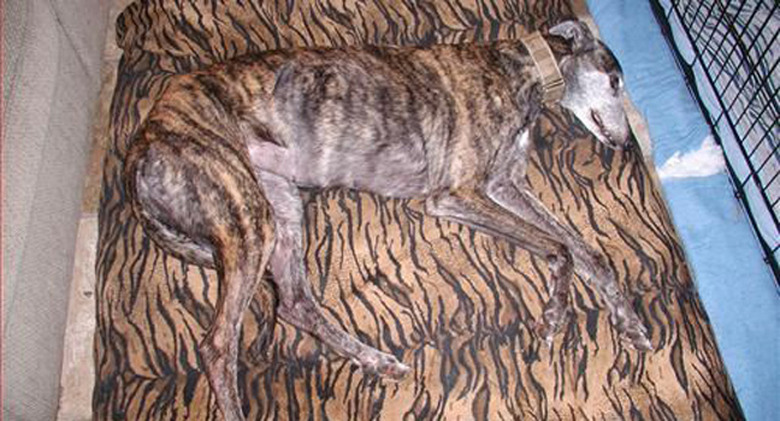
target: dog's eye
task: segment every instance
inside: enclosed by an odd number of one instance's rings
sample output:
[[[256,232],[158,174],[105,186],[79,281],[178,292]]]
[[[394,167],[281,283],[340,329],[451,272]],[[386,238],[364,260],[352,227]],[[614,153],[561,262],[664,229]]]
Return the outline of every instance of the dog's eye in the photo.
[[[619,77],[615,75],[611,75],[610,78],[610,85],[612,90],[616,93],[617,93],[620,87],[620,79]]]

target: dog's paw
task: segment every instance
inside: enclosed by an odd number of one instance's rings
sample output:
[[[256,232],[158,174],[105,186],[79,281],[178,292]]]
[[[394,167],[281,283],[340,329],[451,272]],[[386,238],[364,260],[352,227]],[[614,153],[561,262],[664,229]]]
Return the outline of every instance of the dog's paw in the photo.
[[[646,329],[641,323],[627,328],[621,333],[621,338],[636,350],[646,352],[654,349],[652,344],[648,337]]]
[[[535,327],[535,331],[539,338],[545,341],[548,346],[551,346],[553,341],[554,335],[563,329],[570,322],[572,315],[571,311],[566,307],[560,304],[556,301],[550,301],[545,307],[541,320],[538,321]]]
[[[371,351],[362,353],[359,358],[354,361],[357,364],[366,372],[386,378],[394,380],[401,380],[410,372],[410,368],[406,365],[400,362],[392,355],[371,349]]]
[[[647,329],[640,319],[632,312],[626,312],[624,316],[617,318],[613,316],[611,319],[620,335],[620,339],[636,350],[641,351],[651,351],[654,349],[650,340]]]
[[[411,370],[408,366],[398,361],[393,357],[391,355],[390,360],[380,363],[376,370],[377,374],[383,377],[394,380],[400,380],[404,378]]]

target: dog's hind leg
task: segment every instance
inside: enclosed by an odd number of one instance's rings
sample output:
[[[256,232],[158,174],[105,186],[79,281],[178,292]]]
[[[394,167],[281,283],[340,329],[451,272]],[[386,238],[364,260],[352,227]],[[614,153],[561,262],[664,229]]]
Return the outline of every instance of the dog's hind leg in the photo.
[[[395,357],[364,344],[334,325],[325,318],[312,293],[310,284],[305,272],[302,244],[303,206],[298,188],[292,183],[281,176],[262,171],[257,171],[260,183],[273,209],[276,226],[277,240],[271,261],[271,269],[279,296],[278,314],[283,319],[297,327],[312,334],[337,353],[348,358],[369,372],[396,379],[403,377],[410,370],[407,366],[399,362]]]
[[[163,134],[155,140],[139,139],[131,149],[125,164],[125,181],[135,214],[158,245],[189,262],[216,268],[219,279],[219,290],[214,319],[199,347],[201,360],[218,405],[225,419],[231,421],[243,420],[237,381],[237,364],[239,337],[243,316],[253,297],[272,253],[274,241],[273,223],[269,207],[246,161],[217,141],[209,148],[195,142],[179,141],[180,137]]]
[[[254,238],[264,250],[258,254],[255,247],[248,246],[244,240],[224,243],[219,254],[224,255],[220,260],[221,264],[217,266],[220,281],[217,311],[211,326],[199,349],[205,365],[208,378],[226,420],[244,420],[237,385],[237,376],[238,342],[243,316],[251,301],[257,288],[263,270],[268,262],[271,252],[272,241],[264,241]],[[247,240],[251,241],[253,236],[248,236]],[[232,255],[236,258],[226,257]]]

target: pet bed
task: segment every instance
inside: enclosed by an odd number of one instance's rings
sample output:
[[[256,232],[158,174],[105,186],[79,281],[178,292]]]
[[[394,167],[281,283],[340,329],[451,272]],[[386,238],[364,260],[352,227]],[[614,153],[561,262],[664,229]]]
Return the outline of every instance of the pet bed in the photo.
[[[389,199],[347,190],[333,190],[314,195],[306,207],[305,248],[309,277],[328,317],[365,342],[393,353],[412,367],[413,373],[398,383],[365,374],[281,320],[274,327],[273,292],[262,287],[246,318],[241,340],[239,382],[247,419],[740,419],[742,415],[668,213],[653,174],[638,150],[615,152],[599,145],[567,114],[555,109],[544,112],[528,177],[535,193],[555,214],[608,256],[621,287],[649,329],[656,351],[637,353],[619,341],[598,295],[579,277],[572,287],[575,322],[548,347],[532,333],[549,292],[545,264],[524,251],[460,225],[425,216],[421,201]],[[246,53],[303,45],[456,43],[514,38],[567,17],[587,14],[582,1],[476,2],[467,1],[415,2],[398,1],[335,2],[174,1],[134,2],[117,21],[117,41],[124,51],[115,88],[99,215],[100,225],[97,264],[96,382],[92,404],[96,419],[216,419],[220,416],[195,350],[213,315],[217,289],[215,272],[185,264],[158,248],[144,233],[125,202],[120,175],[123,156],[134,131],[171,74],[186,72]]]

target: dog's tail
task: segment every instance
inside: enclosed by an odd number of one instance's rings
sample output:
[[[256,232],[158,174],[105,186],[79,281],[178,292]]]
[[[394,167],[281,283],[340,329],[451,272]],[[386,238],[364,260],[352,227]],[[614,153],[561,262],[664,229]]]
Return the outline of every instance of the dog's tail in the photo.
[[[274,247],[274,225],[270,207],[245,156],[225,142],[218,139],[195,139],[193,135],[173,132],[152,124],[145,127],[128,152],[124,170],[125,186],[135,214],[147,232],[158,245],[188,262],[217,269],[219,279],[219,293],[215,317],[200,347],[202,362],[220,408],[227,420],[242,420],[236,373],[240,331],[243,315],[254,297]],[[271,298],[268,308],[263,309],[273,320],[275,309]]]
[[[254,296],[261,293],[258,289],[263,274],[273,250],[274,244],[272,224],[252,224],[244,225],[240,230],[227,229],[217,237],[221,243],[218,247],[217,269],[220,280],[219,296],[214,320],[199,348],[208,379],[220,408],[226,420],[236,421],[243,420],[237,381],[239,341],[243,317]],[[272,295],[264,300],[266,305],[262,312],[275,315],[275,305]],[[275,320],[266,320],[271,331]]]

